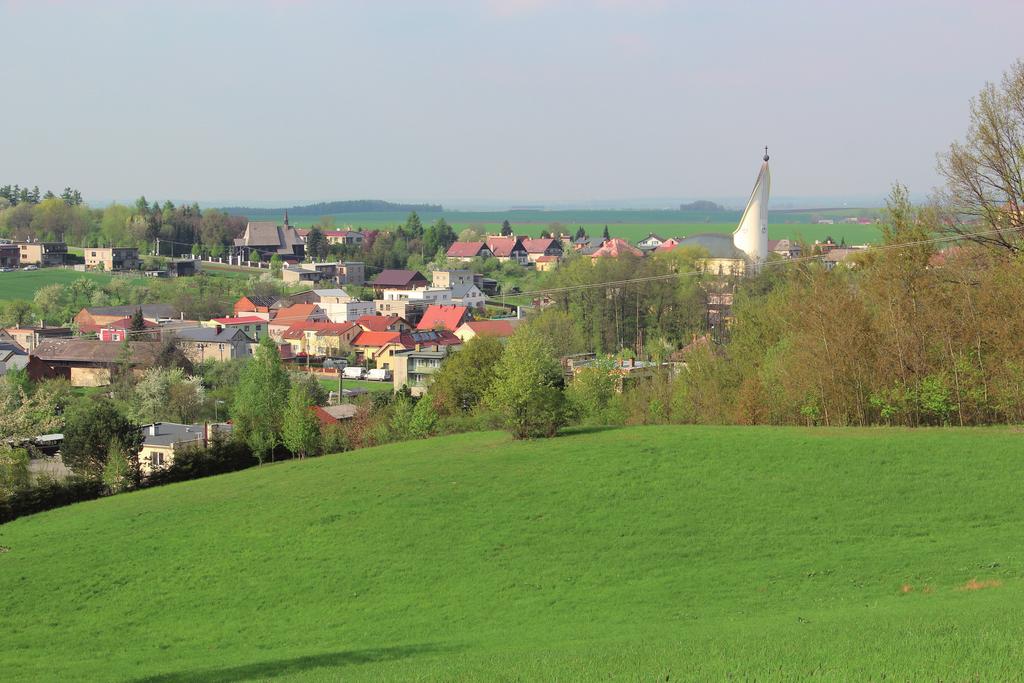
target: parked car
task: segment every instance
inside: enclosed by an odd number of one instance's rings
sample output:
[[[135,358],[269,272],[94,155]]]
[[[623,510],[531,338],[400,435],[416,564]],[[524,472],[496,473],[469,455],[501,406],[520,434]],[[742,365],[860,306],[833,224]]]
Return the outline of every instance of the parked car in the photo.
[[[33,271],[38,269],[39,268],[35,265],[28,265],[23,268],[23,270],[28,271]]]
[[[376,381],[390,381],[392,377],[391,371],[387,369],[372,369],[367,372],[366,377],[367,380]]]
[[[366,369],[359,366],[352,366],[343,368],[342,374],[344,379],[363,379],[366,374]]]

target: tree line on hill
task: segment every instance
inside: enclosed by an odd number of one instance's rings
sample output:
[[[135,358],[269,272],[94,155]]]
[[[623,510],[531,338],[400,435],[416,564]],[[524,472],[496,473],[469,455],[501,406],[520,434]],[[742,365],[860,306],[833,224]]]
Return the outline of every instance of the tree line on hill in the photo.
[[[229,207],[220,209],[228,214],[254,217],[259,216],[279,216],[286,211],[292,216],[327,216],[333,214],[357,213],[392,212],[408,212],[440,213],[444,210],[441,204],[418,204],[394,203],[381,200],[348,200],[342,201],[323,202],[282,208]]]

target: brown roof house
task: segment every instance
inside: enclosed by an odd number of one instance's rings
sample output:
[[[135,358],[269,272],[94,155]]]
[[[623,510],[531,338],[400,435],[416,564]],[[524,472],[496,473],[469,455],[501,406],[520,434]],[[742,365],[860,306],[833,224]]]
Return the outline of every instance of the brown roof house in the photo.
[[[104,326],[133,316],[140,308],[144,319],[154,323],[158,323],[180,317],[180,312],[174,306],[167,304],[143,304],[141,305],[132,305],[84,308],[75,316],[74,320],[80,332],[94,333]]]
[[[430,283],[422,274],[417,271],[411,270],[383,270],[370,283],[379,296],[384,289],[410,290],[423,287],[427,287]]]
[[[33,381],[61,377],[69,380],[73,387],[92,387],[109,385],[122,363],[126,361],[135,373],[155,364],[159,348],[158,344],[147,342],[127,342],[127,357],[122,357],[123,344],[113,344],[95,340],[71,339],[42,341],[30,355],[27,367],[29,376]]]
[[[302,260],[305,254],[305,241],[289,223],[286,211],[284,217],[284,225],[279,225],[273,221],[250,221],[247,225],[243,236],[234,240],[234,250],[237,255],[246,257],[250,260],[268,260],[275,255],[280,255],[283,259]]]

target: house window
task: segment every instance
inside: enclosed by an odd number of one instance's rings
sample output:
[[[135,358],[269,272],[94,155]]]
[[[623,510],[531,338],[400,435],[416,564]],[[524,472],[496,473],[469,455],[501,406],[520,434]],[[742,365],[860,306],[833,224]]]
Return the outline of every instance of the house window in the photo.
[[[164,465],[164,454],[161,452],[154,452],[151,459],[152,465],[158,467]]]

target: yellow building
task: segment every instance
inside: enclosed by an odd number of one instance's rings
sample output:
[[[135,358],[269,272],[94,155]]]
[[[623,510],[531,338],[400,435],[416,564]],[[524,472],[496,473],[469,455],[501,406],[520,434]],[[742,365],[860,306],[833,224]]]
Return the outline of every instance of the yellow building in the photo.
[[[139,455],[140,472],[145,476],[155,471],[169,467],[174,461],[175,453],[185,448],[206,448],[214,435],[229,435],[232,425],[220,423],[187,425],[176,423],[154,423],[143,427],[143,440]]]

